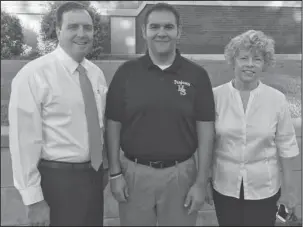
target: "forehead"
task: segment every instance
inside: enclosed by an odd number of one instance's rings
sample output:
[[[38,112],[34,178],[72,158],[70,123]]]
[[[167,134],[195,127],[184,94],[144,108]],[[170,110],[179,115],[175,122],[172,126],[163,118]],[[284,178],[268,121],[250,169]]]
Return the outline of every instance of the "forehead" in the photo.
[[[251,49],[245,48],[240,48],[238,52],[238,56],[250,56],[259,57],[263,57],[262,51],[258,49],[254,48],[249,48]]]
[[[176,25],[177,23],[175,15],[171,12],[166,10],[162,10],[160,11],[155,11],[151,12],[147,19],[147,24],[174,24]]]
[[[74,11],[70,11],[63,13],[62,20],[62,24],[88,24],[92,25],[92,19],[88,12],[85,10],[72,10]]]

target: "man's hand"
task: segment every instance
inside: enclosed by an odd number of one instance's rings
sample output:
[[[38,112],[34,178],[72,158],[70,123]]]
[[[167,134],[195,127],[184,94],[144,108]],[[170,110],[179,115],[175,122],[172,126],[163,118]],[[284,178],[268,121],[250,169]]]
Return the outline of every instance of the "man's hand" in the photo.
[[[128,188],[125,180],[123,175],[120,175],[120,176],[114,179],[110,179],[110,183],[111,191],[115,199],[119,202],[126,202],[129,195],[128,192]]]
[[[184,206],[189,208],[188,214],[191,214],[192,212],[196,212],[200,210],[202,207],[205,201],[206,193],[206,187],[204,186],[198,185],[200,184],[195,183],[190,189],[187,195]]]
[[[50,224],[50,209],[48,205],[45,200],[44,200],[37,203],[29,205],[28,208],[28,217],[31,226],[49,226]]]

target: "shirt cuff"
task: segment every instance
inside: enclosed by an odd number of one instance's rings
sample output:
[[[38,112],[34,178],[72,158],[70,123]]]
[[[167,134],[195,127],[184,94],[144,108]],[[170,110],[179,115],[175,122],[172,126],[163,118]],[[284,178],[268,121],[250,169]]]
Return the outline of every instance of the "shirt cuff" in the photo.
[[[30,205],[41,201],[44,200],[44,199],[41,187],[40,186],[36,187],[30,187],[26,189],[20,190],[19,191],[21,195],[24,205]]]
[[[299,155],[299,149],[297,148],[294,149],[286,151],[280,153],[280,157],[285,158],[290,158],[295,157]]]

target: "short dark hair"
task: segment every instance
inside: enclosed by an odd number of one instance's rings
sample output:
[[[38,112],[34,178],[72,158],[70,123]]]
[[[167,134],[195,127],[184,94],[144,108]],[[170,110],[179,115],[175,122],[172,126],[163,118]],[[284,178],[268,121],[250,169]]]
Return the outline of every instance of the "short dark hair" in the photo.
[[[178,27],[181,24],[180,19],[180,15],[178,11],[171,5],[166,3],[158,3],[154,5],[146,12],[144,20],[144,24],[146,27],[148,20],[148,18],[151,13],[155,11],[168,11],[174,14],[176,21]]]
[[[64,13],[76,10],[83,10],[87,11],[90,15],[93,21],[93,15],[91,11],[84,5],[78,2],[74,2],[70,1],[68,2],[66,2],[59,6],[56,12],[56,26],[61,28],[62,24],[63,16]]]

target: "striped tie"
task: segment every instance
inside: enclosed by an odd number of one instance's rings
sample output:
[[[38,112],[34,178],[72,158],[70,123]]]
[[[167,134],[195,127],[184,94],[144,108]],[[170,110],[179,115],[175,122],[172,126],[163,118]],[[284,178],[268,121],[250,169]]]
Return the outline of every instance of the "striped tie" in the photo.
[[[91,163],[93,167],[97,172],[102,162],[102,149],[101,134],[101,130],[99,122],[98,112],[96,104],[95,96],[93,91],[91,83],[87,75],[84,67],[80,63],[77,69],[79,73],[79,79],[83,97],[84,101],[86,118],[87,122],[88,136],[89,146],[89,150],[91,157]]]

